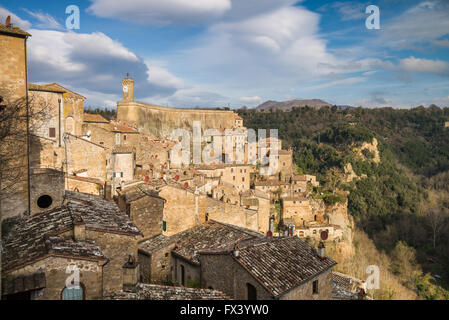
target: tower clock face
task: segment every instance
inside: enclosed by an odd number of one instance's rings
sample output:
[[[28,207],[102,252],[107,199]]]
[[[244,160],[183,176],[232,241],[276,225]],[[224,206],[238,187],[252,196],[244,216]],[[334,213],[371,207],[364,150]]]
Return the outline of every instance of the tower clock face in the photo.
[[[128,91],[128,86],[123,86],[123,92],[127,93]]]

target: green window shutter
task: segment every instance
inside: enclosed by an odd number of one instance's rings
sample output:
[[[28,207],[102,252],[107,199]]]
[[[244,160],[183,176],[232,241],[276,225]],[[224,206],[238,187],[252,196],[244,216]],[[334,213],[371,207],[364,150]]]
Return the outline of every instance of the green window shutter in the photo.
[[[166,231],[166,221],[163,221],[163,231]]]

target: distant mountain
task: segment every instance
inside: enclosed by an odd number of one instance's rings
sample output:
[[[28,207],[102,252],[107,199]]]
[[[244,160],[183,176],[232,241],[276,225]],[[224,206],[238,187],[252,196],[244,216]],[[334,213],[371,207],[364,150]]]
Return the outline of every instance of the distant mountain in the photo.
[[[256,107],[256,110],[261,111],[276,110],[289,111],[295,107],[303,107],[308,106],[312,108],[320,108],[323,106],[332,106],[332,105],[320,99],[309,99],[305,100],[293,100],[281,102],[273,101],[270,100],[263,103]]]

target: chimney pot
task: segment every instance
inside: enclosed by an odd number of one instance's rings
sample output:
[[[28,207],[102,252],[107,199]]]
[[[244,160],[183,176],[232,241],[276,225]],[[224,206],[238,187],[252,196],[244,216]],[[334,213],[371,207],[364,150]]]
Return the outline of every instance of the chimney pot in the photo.
[[[138,283],[139,273],[139,264],[136,260],[133,254],[129,254],[127,262],[123,265],[123,291],[128,291],[134,292]]]
[[[84,221],[81,216],[76,216],[73,223],[74,225],[74,231],[73,229],[74,235],[74,240],[78,242],[81,241],[85,241],[86,239],[86,226]]]
[[[326,258],[325,257],[325,247],[324,242],[320,241],[319,245],[318,246],[318,256],[322,259]]]

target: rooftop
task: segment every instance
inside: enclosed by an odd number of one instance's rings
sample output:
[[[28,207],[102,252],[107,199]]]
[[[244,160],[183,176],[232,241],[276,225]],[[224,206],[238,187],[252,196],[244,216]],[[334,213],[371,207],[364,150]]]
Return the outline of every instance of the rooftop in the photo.
[[[110,296],[105,298],[109,300],[230,300],[230,298],[220,291],[208,289],[191,288],[167,286],[151,284],[145,284],[139,283],[136,288],[136,292],[132,292],[122,291],[114,293]]]
[[[232,255],[233,259],[238,263],[254,277],[273,297],[278,297],[287,292],[333,267],[337,263],[328,257],[321,259],[317,254],[316,249],[304,241],[296,237],[268,238],[264,237],[259,239],[241,242],[238,244],[239,250],[239,257],[237,258]],[[204,254],[214,254],[214,252],[204,252]],[[215,254],[222,254],[226,252],[215,252]]]
[[[94,114],[84,113],[83,118],[84,116],[83,121],[86,122],[103,123],[109,123],[109,121],[104,118],[104,117],[99,114]]]
[[[156,249],[168,246],[175,243],[176,245],[172,252],[196,264],[199,264],[199,259],[198,250],[223,249],[239,241],[263,236],[261,234],[247,229],[210,220],[204,223],[177,234],[170,237],[159,235],[139,243],[139,248],[149,253]]]
[[[124,124],[116,121],[111,121],[111,131],[115,132],[126,133],[138,133],[138,131],[130,126]]]
[[[66,239],[57,236],[73,229],[73,219],[74,217],[68,207],[64,206],[42,213],[27,217],[20,218],[12,227],[8,234],[4,234],[4,250],[2,258],[2,266],[4,270],[14,269],[44,258],[48,256],[54,256],[75,257],[79,259],[92,260],[104,260],[106,259],[101,251],[94,243],[89,241],[75,242],[70,239]]]
[[[3,25],[5,24],[0,24],[0,34],[6,34],[14,36],[25,37],[23,38],[31,36],[31,34],[30,34],[18,27],[14,26],[11,23],[9,26]]]
[[[253,184],[256,186],[273,186],[288,185],[288,183],[283,181],[277,180],[266,180],[264,181],[257,181]]]
[[[50,84],[45,84],[41,85],[39,84],[29,83],[28,85],[28,89],[31,91],[37,91],[50,92],[61,93],[65,93],[66,91],[56,86],[54,86]]]
[[[150,196],[151,197],[160,199],[165,201],[165,199],[159,196],[159,192],[155,191],[146,184],[142,183],[141,184],[130,186],[132,187],[125,188],[125,189],[122,193],[125,197],[127,203],[132,202],[140,199],[146,196]]]
[[[135,235],[141,235],[140,231],[132,222],[126,214],[119,209],[115,202],[106,200],[98,196],[78,192],[66,191],[68,201],[67,205],[72,215],[81,215],[86,224],[87,229],[103,231],[113,233]]]
[[[357,300],[359,299],[358,295],[356,291],[361,284],[361,280],[352,277],[335,271],[332,271],[332,295],[333,299],[340,300]]]

